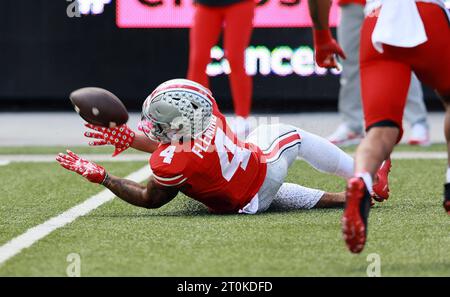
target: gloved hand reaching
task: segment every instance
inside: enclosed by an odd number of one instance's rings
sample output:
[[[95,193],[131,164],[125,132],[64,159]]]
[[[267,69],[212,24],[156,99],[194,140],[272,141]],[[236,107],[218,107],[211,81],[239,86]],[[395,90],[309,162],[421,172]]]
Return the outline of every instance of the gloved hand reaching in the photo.
[[[112,128],[108,128],[94,125],[88,123],[84,125],[94,131],[86,131],[84,134],[86,137],[96,139],[96,140],[88,142],[90,146],[113,145],[115,146],[115,150],[112,156],[114,157],[129,148],[133,142],[135,137],[135,132],[132,131],[126,124]]]
[[[60,153],[56,158],[60,165],[65,168],[69,170],[77,173],[81,175],[91,182],[95,183],[102,184],[107,176],[105,169],[101,166],[93,162],[91,162],[85,159],[80,157],[71,151],[67,149],[67,154]]]

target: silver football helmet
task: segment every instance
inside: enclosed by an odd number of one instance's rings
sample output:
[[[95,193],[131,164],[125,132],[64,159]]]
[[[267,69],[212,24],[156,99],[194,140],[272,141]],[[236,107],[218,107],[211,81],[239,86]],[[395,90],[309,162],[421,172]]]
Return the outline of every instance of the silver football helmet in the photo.
[[[148,96],[143,104],[142,115],[142,122],[148,127],[150,132],[146,134],[150,139],[164,143],[180,140],[182,138],[195,138],[202,134],[208,127],[210,123],[213,109],[213,98],[210,90],[195,82],[185,79],[175,79],[164,82],[160,85]]]

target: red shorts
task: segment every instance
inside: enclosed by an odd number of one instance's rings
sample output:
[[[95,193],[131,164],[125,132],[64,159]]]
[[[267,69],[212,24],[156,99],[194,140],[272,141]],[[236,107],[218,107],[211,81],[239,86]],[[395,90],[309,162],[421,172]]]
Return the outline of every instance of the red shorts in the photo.
[[[443,9],[435,4],[418,2],[417,6],[423,21],[428,39],[424,44],[411,48],[405,48],[383,45],[384,52],[381,54],[374,49],[371,39],[372,33],[377,21],[377,16],[367,16],[364,22],[361,33],[360,60],[361,86],[366,128],[367,130],[376,125],[385,126],[384,122],[392,123],[400,128],[399,141],[403,133],[402,124],[403,113],[411,78],[411,70],[415,73],[421,81],[438,91],[442,96],[450,96],[450,23]]]

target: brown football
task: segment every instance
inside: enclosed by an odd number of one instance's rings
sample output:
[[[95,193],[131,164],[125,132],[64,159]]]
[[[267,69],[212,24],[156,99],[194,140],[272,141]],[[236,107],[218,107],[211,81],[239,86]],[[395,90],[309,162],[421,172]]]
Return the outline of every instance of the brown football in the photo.
[[[119,98],[112,93],[102,88],[90,87],[86,87],[73,91],[69,97],[73,105],[76,112],[87,122],[96,125],[112,128],[124,124],[128,121],[129,116],[126,108]]]

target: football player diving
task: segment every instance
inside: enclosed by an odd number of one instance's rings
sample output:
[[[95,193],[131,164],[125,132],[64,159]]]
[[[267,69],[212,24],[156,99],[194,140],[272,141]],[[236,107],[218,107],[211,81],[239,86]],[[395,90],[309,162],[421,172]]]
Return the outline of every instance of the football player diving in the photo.
[[[148,208],[159,208],[174,199],[181,192],[207,206],[210,212],[215,214],[234,213],[254,214],[266,211],[273,204],[285,209],[304,209],[332,207],[342,207],[345,202],[345,193],[330,193],[316,189],[307,188],[297,184],[284,182],[290,167],[298,157],[319,171],[350,179],[353,174],[354,162],[352,158],[330,142],[318,136],[290,125],[281,124],[260,126],[253,131],[244,142],[239,140],[229,128],[210,91],[199,84],[185,79],[174,79],[159,85],[143,103],[142,118],[139,129],[145,133],[136,134],[128,126],[124,125],[113,128],[107,128],[86,124],[90,130],[84,135],[94,139],[89,145],[100,145],[113,144],[115,148],[115,155],[130,147],[152,154],[149,161],[152,173],[146,185],[141,184],[108,174],[103,167],[80,157],[68,150],[66,154],[59,154],[56,159],[64,168],[76,172],[92,182],[103,185],[123,200],[133,205]],[[380,201],[389,198],[388,175],[391,166],[389,159],[379,168],[372,195],[375,200]]]

